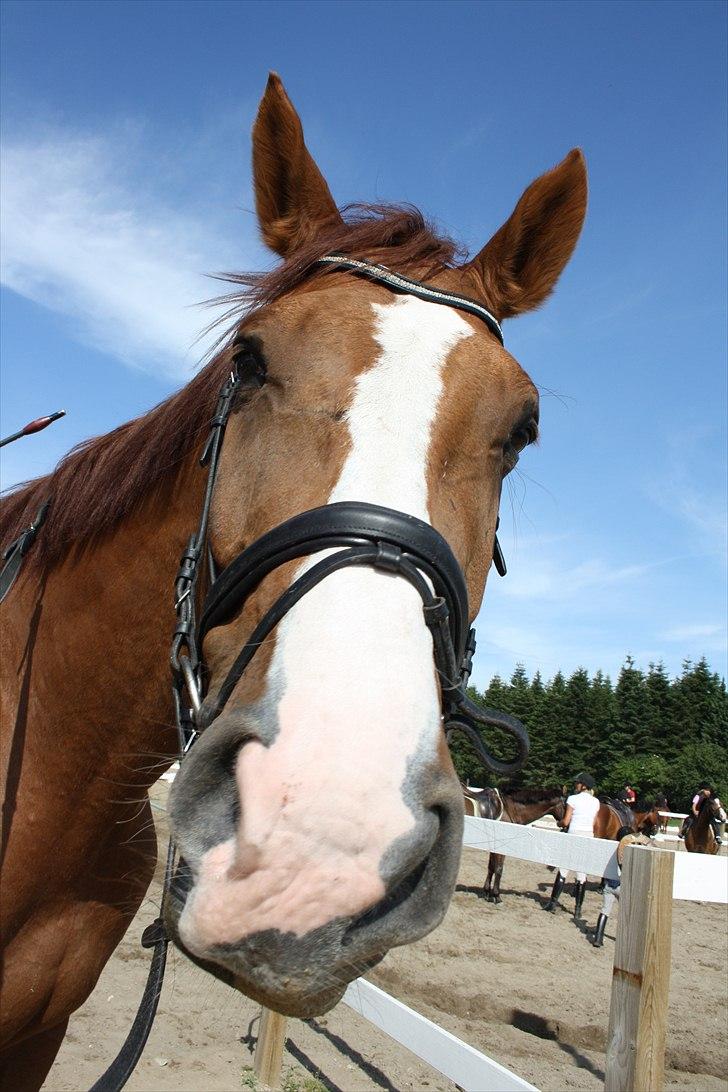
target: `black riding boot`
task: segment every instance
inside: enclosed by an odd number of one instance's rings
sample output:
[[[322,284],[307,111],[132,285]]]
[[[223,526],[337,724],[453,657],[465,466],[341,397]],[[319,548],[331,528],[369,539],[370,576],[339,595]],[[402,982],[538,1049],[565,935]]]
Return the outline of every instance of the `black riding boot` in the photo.
[[[603,946],[605,928],[608,920],[608,916],[600,912],[591,942],[594,947],[599,947]]]
[[[558,904],[558,900],[564,888],[564,880],[560,873],[557,873],[556,879],[555,879],[550,897],[548,901],[543,908],[545,910],[554,913]]]
[[[574,889],[575,904],[574,909],[574,918],[577,920],[581,920],[582,916],[582,909],[585,893],[586,884],[583,882],[576,882]]]

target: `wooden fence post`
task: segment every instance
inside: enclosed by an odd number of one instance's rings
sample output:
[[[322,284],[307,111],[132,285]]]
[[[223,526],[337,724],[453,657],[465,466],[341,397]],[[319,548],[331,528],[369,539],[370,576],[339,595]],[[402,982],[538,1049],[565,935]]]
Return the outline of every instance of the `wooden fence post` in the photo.
[[[259,1083],[269,1089],[279,1089],[283,1052],[286,1036],[287,1017],[263,1007],[261,1013],[259,1033],[254,1058],[254,1071]]]
[[[643,846],[628,846],[625,852],[616,942],[607,1043],[605,1092],[662,1092],[664,1080],[664,1064],[670,972],[674,853]]]

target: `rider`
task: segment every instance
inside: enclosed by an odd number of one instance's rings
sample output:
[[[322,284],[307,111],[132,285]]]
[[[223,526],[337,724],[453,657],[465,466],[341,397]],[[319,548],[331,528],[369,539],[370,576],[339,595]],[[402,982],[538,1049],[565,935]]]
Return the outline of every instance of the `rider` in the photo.
[[[697,792],[693,797],[691,807],[691,812],[683,821],[678,836],[681,840],[684,838],[698,816],[702,805],[705,799],[714,796],[714,791],[712,786],[707,781],[700,784]],[[716,842],[719,846],[722,844],[721,831],[722,824],[719,818],[713,818],[710,820]]]
[[[626,782],[620,795],[620,800],[631,808],[636,801],[636,793],[629,783]]]
[[[595,782],[592,776],[586,773],[580,773],[575,779],[575,792],[567,798],[565,814],[560,826],[571,834],[587,837],[594,837],[594,823],[600,807],[600,801],[594,797]],[[551,895],[544,909],[554,913],[569,874],[557,872]],[[577,872],[574,893],[575,900],[574,917],[580,920],[586,885],[586,873]]]
[[[624,852],[627,845],[634,843],[650,845],[649,838],[643,835],[636,835],[629,827],[625,826],[618,831],[617,838],[619,844],[617,848],[617,864],[620,875],[613,879],[605,879],[603,902],[596,924],[589,942],[595,947],[603,947],[604,934],[609,915],[620,894],[621,884],[621,871],[623,862]]]

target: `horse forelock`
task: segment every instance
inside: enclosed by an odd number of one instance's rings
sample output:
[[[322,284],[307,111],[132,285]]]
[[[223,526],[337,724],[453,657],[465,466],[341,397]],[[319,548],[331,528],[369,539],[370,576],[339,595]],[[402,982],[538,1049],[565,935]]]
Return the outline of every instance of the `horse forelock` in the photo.
[[[312,280],[331,275],[331,269],[316,266],[317,259],[331,252],[382,263],[397,271],[427,279],[452,266],[460,253],[457,243],[436,233],[414,206],[353,205],[343,209],[343,221],[321,230],[286,260],[267,272],[223,275],[222,279],[238,285],[238,290],[212,302],[227,304],[226,312],[213,326],[224,325],[214,357],[186,386],[143,415],[99,437],[89,438],[71,450],[50,474],[11,489],[0,506],[0,544],[7,545],[32,520],[44,499],[52,502],[41,534],[25,565],[45,567],[59,562],[73,546],[82,546],[112,530],[156,490],[174,481],[186,459],[203,444],[220,387],[230,367],[230,335],[257,309],[270,304]]]

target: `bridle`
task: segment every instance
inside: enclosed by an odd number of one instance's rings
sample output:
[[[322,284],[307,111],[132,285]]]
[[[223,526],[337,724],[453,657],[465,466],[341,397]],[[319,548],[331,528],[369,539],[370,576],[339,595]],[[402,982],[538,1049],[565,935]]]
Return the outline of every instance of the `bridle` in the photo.
[[[208,471],[199,524],[184,550],[175,582],[175,609],[177,617],[170,657],[180,756],[184,756],[198,737],[223,710],[234,689],[266,637],[304,595],[333,572],[348,566],[365,566],[406,579],[422,598],[424,619],[432,636],[434,657],[442,698],[443,722],[448,739],[455,730],[466,735],[483,765],[501,776],[512,774],[522,767],[528,753],[528,735],[522,723],[508,714],[479,706],[465,693],[475,650],[475,630],[470,628],[467,590],[463,572],[446,540],[429,524],[409,514],[365,502],[339,502],[308,510],[273,528],[242,551],[221,573],[217,574],[208,534],[210,513],[226,426],[244,379],[235,367],[222,386],[200,462]],[[205,696],[206,678],[201,653],[204,636],[236,616],[267,575],[285,563],[324,552],[325,556],[304,569],[266,612],[239,653],[218,690]],[[160,917],[143,932],[142,945],[154,949],[147,985],[132,1028],[116,1058],[90,1092],[116,1092],[124,1086],[141,1055],[154,1018],[162,984],[168,939],[163,922],[164,904],[174,876],[175,847],[170,840],[165,871]],[[455,293],[446,292],[395,273],[383,266],[330,254],[318,262],[350,271],[396,291],[467,312],[483,320],[502,345],[502,330],[496,318],[481,304]],[[515,739],[517,754],[511,762],[498,759],[485,747],[478,727],[497,727]],[[200,577],[207,567],[209,586],[197,621]],[[506,567],[496,534],[493,555],[496,571],[505,576]]]
[[[200,521],[182,557],[175,585],[175,606],[178,618],[170,654],[182,753],[187,751],[200,731],[217,718],[264,640],[299,600],[326,577],[347,566],[366,566],[405,578],[422,598],[424,619],[432,636],[446,732],[459,731],[467,736],[484,767],[500,775],[510,775],[520,769],[528,754],[528,737],[523,724],[508,714],[479,707],[466,693],[475,647],[475,630],[470,628],[467,590],[463,573],[446,540],[429,524],[409,514],[365,502],[337,502],[306,511],[273,528],[243,551],[217,576],[208,541],[209,516],[225,430],[242,378],[234,369],[222,387],[201,462],[209,471]],[[204,638],[212,629],[230,622],[269,573],[286,563],[324,551],[328,554],[308,568],[283,592],[261,619],[236,658],[218,690],[202,704],[205,678],[200,652]],[[329,254],[318,262],[353,271],[389,288],[477,315],[503,344],[501,325],[484,306],[458,294],[443,291],[370,263]],[[496,726],[516,740],[517,754],[513,761],[498,760],[485,746],[477,726]],[[197,624],[196,609],[201,563],[206,555],[212,578]],[[505,576],[506,567],[496,534],[493,555],[497,571]]]

